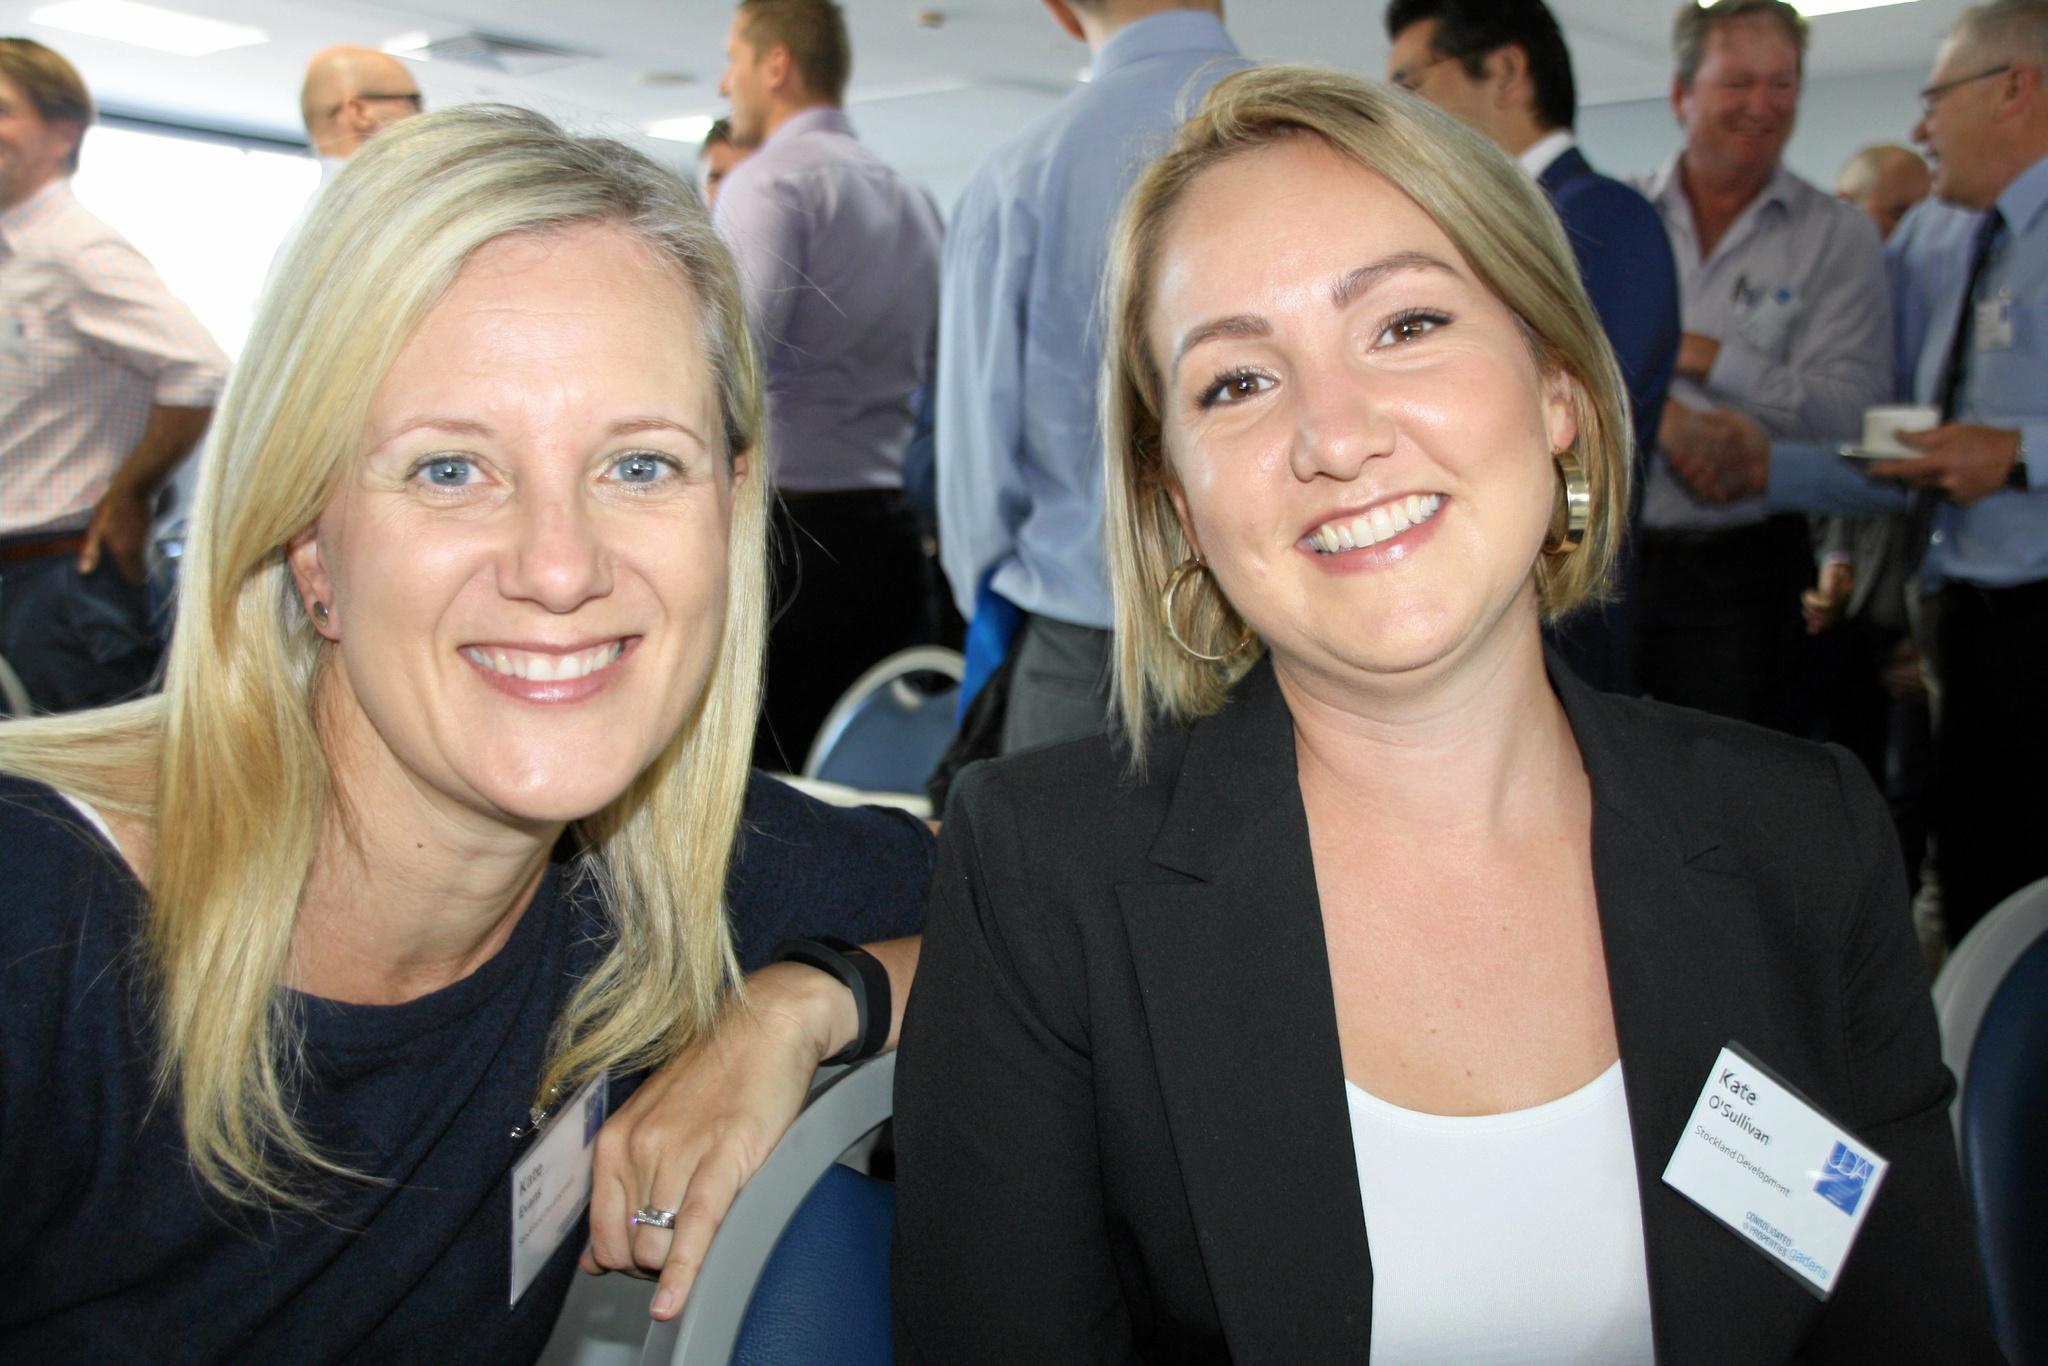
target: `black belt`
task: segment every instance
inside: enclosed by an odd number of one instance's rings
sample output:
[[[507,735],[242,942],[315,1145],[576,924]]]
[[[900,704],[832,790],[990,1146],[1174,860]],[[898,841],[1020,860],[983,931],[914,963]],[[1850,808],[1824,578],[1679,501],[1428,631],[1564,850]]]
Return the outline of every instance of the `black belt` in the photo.
[[[1945,603],[1976,610],[1993,617],[2016,617],[2048,614],[2048,580],[2041,580],[2005,587],[1993,587],[1951,580],[1942,586]]]

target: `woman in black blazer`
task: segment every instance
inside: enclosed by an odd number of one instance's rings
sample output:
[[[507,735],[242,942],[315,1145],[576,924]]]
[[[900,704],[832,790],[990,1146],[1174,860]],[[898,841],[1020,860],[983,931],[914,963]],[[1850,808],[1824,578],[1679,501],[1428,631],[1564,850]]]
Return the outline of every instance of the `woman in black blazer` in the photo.
[[[1017,756],[965,774],[950,807],[899,1071],[896,1307],[900,1356],[913,1362],[1175,1362],[1996,1360],[1945,1114],[1950,1095],[1885,810],[1856,765],[1835,753],[1697,714],[1591,692],[1543,655],[1538,624],[1598,595],[1622,531],[1629,439],[1622,385],[1555,221],[1532,184],[1495,149],[1411,99],[1330,73],[1271,68],[1226,78],[1128,199],[1111,262],[1105,403],[1110,553],[1118,610],[1120,734]],[[1730,1042],[1889,1164],[1828,1297],[1663,1180]],[[1464,1181],[1423,1155],[1397,1172],[1376,1165],[1369,1135],[1383,1114],[1433,1126],[1499,1162]],[[1520,1166],[1544,1124],[1553,1156]]]

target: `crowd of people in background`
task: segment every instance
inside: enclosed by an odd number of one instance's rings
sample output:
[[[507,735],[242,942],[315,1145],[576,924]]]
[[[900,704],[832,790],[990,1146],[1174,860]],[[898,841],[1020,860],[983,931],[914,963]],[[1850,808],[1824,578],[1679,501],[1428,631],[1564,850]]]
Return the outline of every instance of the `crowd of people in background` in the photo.
[[[2041,514],[2026,482],[2025,410],[2003,380],[2033,345],[2024,310],[2028,221],[2006,212],[1984,277],[1926,279],[1932,225],[1983,219],[2009,187],[2022,196],[2038,109],[2039,14],[2023,3],[1976,10],[1945,46],[1916,136],[1940,161],[1893,142],[1859,150],[1829,194],[1785,167],[1810,44],[1805,19],[1776,0],[1682,6],[1674,31],[1672,97],[1681,145],[1631,186],[1595,171],[1572,138],[1579,104],[1565,35],[1541,0],[1393,0],[1384,11],[1390,82],[1448,111],[1520,160],[1556,209],[1629,386],[1637,444],[1637,502],[1610,596],[1549,629],[1553,642],[1586,680],[1849,746],[1885,787],[1914,867],[1929,945],[1953,939],[2029,870],[2025,763],[2041,727],[2024,705],[1973,746],[1974,704],[1939,737],[1947,682],[1980,698],[1963,653],[1943,659],[1937,626],[1989,613],[2005,659],[2040,659]],[[806,0],[749,0],[734,15],[721,90],[732,104],[701,144],[699,185],[741,263],[776,439],[777,609],[756,763],[794,771],[831,704],[863,669],[901,646],[964,633],[973,752],[1003,752],[1092,732],[1107,716],[1111,650],[1097,416],[1098,299],[1111,219],[1135,173],[1210,82],[1245,65],[1211,0],[1169,5],[1047,0],[1053,21],[1092,51],[1091,80],[984,160],[944,224],[930,196],[862,147],[841,106],[853,58],[838,11]],[[28,39],[0,49],[0,115],[10,151],[0,185],[0,287],[9,302],[8,364],[20,372],[0,397],[0,650],[36,710],[68,711],[146,688],[159,650],[141,583],[151,517],[164,480],[199,443],[228,368],[217,346],[136,252],[77,203],[67,186],[93,113],[85,83],[61,56]],[[1875,465],[1847,497],[1915,508],[1832,513],[1818,494],[1797,503],[1731,473],[1770,443],[1860,443],[1865,411],[1898,398],[1937,409],[1906,442],[1923,463]],[[300,107],[324,187],[369,138],[424,106],[407,64],[383,52],[339,46],[309,62]],[[2010,866],[1981,887],[1940,877],[1942,839],[1964,841],[1952,865]],[[1975,326],[1984,297],[2006,311],[1989,331]],[[1956,460],[2000,477],[1949,481]],[[2008,852],[1979,859],[1971,830]],[[1999,670],[1997,697],[2027,691]]]
[[[1393,0],[1385,9],[1390,82],[1449,112],[1520,160],[1556,209],[1630,389],[1639,491],[1609,597],[1550,628],[1553,642],[1586,680],[1849,746],[1887,790],[1914,869],[1930,946],[1955,937],[2039,864],[2029,837],[2043,728],[2012,668],[2041,664],[2048,526],[2028,477],[2030,173],[2043,120],[2041,14],[2024,2],[1975,9],[1944,46],[1914,136],[1937,160],[1890,142],[1859,150],[1827,193],[1784,166],[1809,52],[1806,20],[1777,0],[1681,7],[1670,96],[1681,145],[1631,186],[1594,170],[1572,138],[1578,100],[1565,36],[1541,0]],[[756,763],[792,771],[846,684],[893,649],[966,630],[966,699],[977,752],[1003,752],[1092,732],[1107,716],[1111,651],[1096,393],[1099,291],[1112,217],[1136,171],[1210,82],[1245,65],[1211,0],[1169,5],[1047,0],[1053,21],[1092,51],[1091,80],[984,160],[944,224],[930,196],[862,147],[841,106],[853,58],[838,11],[806,0],[748,0],[734,15],[721,90],[732,103],[700,148],[700,186],[741,263],[776,439],[777,608]],[[128,243],[79,205],[67,187],[94,111],[85,83],[61,56],[26,38],[0,47],[0,239],[10,381],[0,396],[0,651],[35,710],[64,711],[130,696],[149,685],[159,645],[140,583],[160,487],[201,439],[228,369],[219,348]],[[324,187],[366,141],[424,104],[404,61],[343,46],[308,64],[300,104]],[[1765,486],[1768,443],[1860,444],[1866,412],[1897,399],[1935,409],[1901,440],[1916,460],[1874,464],[1830,494]],[[1987,632],[2004,667],[1978,671]],[[1950,253],[1982,265],[1941,274]]]

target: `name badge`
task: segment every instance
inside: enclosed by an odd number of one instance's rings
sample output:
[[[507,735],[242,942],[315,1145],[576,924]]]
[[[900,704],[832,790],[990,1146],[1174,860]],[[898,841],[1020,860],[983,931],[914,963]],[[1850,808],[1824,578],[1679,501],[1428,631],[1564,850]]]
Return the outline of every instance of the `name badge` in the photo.
[[[1973,330],[1976,349],[1980,351],[1996,351],[2009,350],[2015,345],[2016,333],[2014,309],[2009,294],[2002,291],[1999,295],[1976,303]]]
[[[1823,1299],[1831,1294],[1889,1164],[1734,1043],[1722,1049],[1662,1179],[1732,1229]]]
[[[509,1304],[515,1304],[567,1236],[581,1224],[593,1186],[592,1147],[606,1116],[606,1081],[602,1075],[586,1083],[546,1121],[532,1145],[514,1167],[511,1176],[511,1240]]]

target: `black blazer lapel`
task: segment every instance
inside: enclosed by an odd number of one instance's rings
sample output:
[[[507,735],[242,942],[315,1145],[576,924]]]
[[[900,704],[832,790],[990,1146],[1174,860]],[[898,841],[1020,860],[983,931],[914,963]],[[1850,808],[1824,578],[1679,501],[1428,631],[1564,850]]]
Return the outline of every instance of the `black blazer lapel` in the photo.
[[[1757,890],[1752,880],[1717,860],[1718,841],[1694,827],[1668,778],[1680,760],[1666,732],[1654,727],[1622,728],[1616,708],[1633,705],[1592,692],[1553,657],[1552,680],[1568,712],[1592,784],[1594,873],[1640,1191],[1655,1342],[1660,1364],[1788,1360],[1812,1328],[1820,1304],[1760,1252],[1661,1179],[1720,1049],[1733,1038],[1770,1060],[1777,1037],[1772,1016],[1747,987],[1769,976],[1761,964]]]
[[[1227,709],[1193,728],[1165,825],[1151,853],[1161,877],[1117,888],[1175,1150],[1220,1321],[1235,1362],[1364,1361],[1370,1341],[1371,1271],[1307,827],[1296,780],[1292,724],[1267,663],[1239,684]]]

